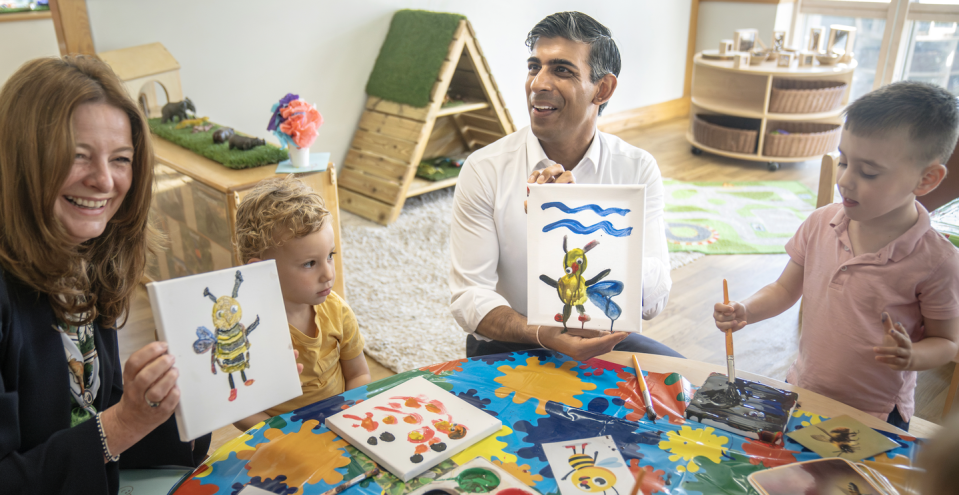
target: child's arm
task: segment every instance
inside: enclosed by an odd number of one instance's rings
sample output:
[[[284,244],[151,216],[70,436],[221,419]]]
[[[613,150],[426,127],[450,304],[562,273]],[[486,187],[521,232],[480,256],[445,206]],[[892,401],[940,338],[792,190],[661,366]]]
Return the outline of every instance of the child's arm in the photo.
[[[257,413],[233,423],[234,426],[241,431],[246,431],[257,424],[263,421],[270,419],[270,416],[263,412],[259,412],[261,413]]]
[[[802,295],[803,280],[804,274],[802,266],[790,260],[780,277],[775,282],[764,287],[741,303],[733,301],[728,305],[717,303],[714,307],[714,317],[717,328],[724,331],[730,329],[737,331],[750,323],[755,323],[780,314],[794,305]]]
[[[925,319],[923,323],[925,327],[925,337],[918,342],[912,343],[901,322],[894,325],[887,313],[882,313],[881,320],[886,332],[884,339],[883,346],[873,348],[876,354],[875,359],[895,370],[921,371],[937,367],[947,363],[955,357],[959,351],[959,317],[948,320],[939,320]]]
[[[347,360],[341,360],[341,365],[343,372],[345,383],[345,390],[349,390],[371,383],[371,373],[365,358],[365,354],[361,352],[357,357]]]

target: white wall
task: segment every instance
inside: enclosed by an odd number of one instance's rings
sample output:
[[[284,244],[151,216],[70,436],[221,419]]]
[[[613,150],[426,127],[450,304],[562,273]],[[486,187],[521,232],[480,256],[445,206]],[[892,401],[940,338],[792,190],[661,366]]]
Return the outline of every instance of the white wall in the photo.
[[[463,13],[471,22],[517,127],[528,126],[524,88],[528,52],[524,45],[526,34],[539,19],[557,11],[578,10],[591,15],[611,29],[624,57],[619,87],[604,114],[608,114],[682,97],[690,6],[689,0],[340,0],[267,2],[247,0],[175,0],[153,1],[87,0],[94,43],[98,52],[160,41],[180,63],[184,93],[195,103],[198,113],[247,133],[277,141],[265,130],[271,105],[290,91],[315,104],[326,119],[313,151],[331,151],[333,162],[342,163],[366,99],[365,86],[395,10],[407,8]]]
[[[29,60],[40,57],[59,56],[59,50],[52,19],[44,19],[0,22],[0,87],[24,63]]]
[[[756,28],[762,41],[769,47],[772,41],[772,31],[777,30],[787,31],[787,42],[794,3],[762,4],[747,2],[711,2],[700,2],[696,43],[696,53],[700,52],[705,49],[717,49],[721,39],[732,39],[735,29]]]

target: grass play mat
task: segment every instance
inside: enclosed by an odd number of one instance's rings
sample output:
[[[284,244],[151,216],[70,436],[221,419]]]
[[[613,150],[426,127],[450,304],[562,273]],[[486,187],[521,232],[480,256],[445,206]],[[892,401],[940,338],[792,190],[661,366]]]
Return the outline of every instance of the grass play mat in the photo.
[[[666,232],[669,251],[694,251],[706,254],[772,254],[785,253],[784,245],[794,234],[800,225],[816,207],[816,195],[800,182],[792,181],[724,182],[686,182],[664,179]]]
[[[367,95],[417,107],[424,107],[429,104],[432,88],[449,50],[449,46],[460,20],[465,19],[463,15],[416,10],[399,10],[393,16],[389,31],[379,53],[366,88]]]
[[[212,138],[213,131],[222,126],[214,123],[214,127],[205,132],[192,133],[192,125],[182,129],[176,129],[176,123],[170,122],[163,124],[160,118],[147,120],[151,131],[158,136],[232,169],[240,169],[251,168],[269,164],[276,164],[289,158],[288,152],[268,143],[246,151],[234,149],[230,151],[228,143],[214,144]]]

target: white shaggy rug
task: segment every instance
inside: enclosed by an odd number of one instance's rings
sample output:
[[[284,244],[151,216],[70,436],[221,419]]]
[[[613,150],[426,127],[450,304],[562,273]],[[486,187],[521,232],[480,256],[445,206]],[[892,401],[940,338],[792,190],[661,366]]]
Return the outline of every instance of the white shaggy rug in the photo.
[[[454,189],[448,188],[408,199],[397,221],[386,227],[365,220],[348,212],[341,212],[341,239],[348,302],[354,311],[366,344],[365,352],[387,368],[400,372],[436,363],[465,358],[465,334],[452,317],[448,308],[449,300],[448,277],[450,266],[449,235]],[[675,269],[704,256],[699,252],[670,253],[671,268]]]

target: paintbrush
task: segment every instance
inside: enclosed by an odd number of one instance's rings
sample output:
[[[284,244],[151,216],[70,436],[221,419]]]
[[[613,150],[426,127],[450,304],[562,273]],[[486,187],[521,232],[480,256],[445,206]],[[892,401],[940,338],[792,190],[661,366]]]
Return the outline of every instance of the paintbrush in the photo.
[[[635,354],[632,355],[633,361],[638,383],[640,387],[642,395],[646,408],[647,418],[655,423],[658,416],[653,406],[649,390],[637,358]]]
[[[380,473],[380,469],[378,467],[367,471],[346,482],[339,485],[323,493],[322,495],[335,495],[341,493],[349,488],[358,484],[368,478],[374,477]]]
[[[641,469],[635,481],[634,486],[631,491],[631,495],[636,495],[640,492],[642,483],[644,479],[647,472],[645,469]]]
[[[728,329],[725,331],[726,337],[727,374],[727,380],[731,385],[735,385],[735,365],[733,343],[732,329]],[[723,279],[723,286],[724,304],[728,306],[730,302],[728,292],[728,285],[726,279]]]

